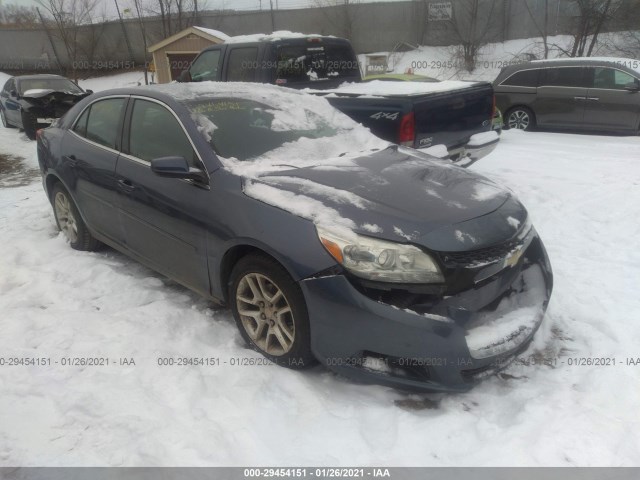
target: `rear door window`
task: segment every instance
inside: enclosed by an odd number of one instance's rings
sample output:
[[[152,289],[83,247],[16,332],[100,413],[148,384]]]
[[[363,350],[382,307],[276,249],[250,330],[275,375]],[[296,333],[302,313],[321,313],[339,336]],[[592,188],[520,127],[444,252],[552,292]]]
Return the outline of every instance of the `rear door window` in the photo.
[[[607,89],[620,90],[624,90],[627,84],[635,81],[633,76],[623,71],[611,68],[596,67],[594,72],[593,83],[593,88]]]
[[[540,70],[538,69],[533,69],[531,70],[524,70],[516,73],[512,75],[504,81],[503,81],[501,85],[510,86],[533,87],[538,87],[538,77]]]
[[[230,52],[227,67],[227,81],[250,82],[254,81],[256,77],[256,73],[258,65],[257,59],[258,49],[257,47],[243,47],[241,48],[233,48]]]
[[[120,122],[124,110],[126,99],[122,98],[114,98],[98,101],[92,104],[89,111],[86,126],[86,138],[106,147],[116,149],[116,141],[120,135]]]
[[[544,80],[540,86],[580,87],[586,87],[584,71],[584,67],[557,67],[553,68],[549,68],[545,70]]]
[[[215,81],[219,80],[219,65],[221,52],[219,50],[212,50],[203,52],[200,56],[195,59],[189,70],[191,76],[191,80],[195,82],[204,81]]]

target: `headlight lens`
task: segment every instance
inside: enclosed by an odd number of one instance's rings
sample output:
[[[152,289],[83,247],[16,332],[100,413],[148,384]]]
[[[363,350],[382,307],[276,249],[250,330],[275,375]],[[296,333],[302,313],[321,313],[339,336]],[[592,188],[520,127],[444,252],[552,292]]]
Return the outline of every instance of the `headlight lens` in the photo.
[[[359,235],[351,232],[347,235],[322,228],[317,228],[318,235],[323,245],[335,260],[356,276],[374,281],[397,283],[442,283],[444,279],[435,261],[426,253],[414,246],[396,243]]]

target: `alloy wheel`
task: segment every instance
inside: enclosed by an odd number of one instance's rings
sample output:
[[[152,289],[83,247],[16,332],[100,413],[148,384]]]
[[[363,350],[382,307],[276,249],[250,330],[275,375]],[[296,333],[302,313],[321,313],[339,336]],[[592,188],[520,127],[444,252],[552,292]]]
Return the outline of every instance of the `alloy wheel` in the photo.
[[[236,304],[243,327],[255,345],[268,354],[275,356],[281,356],[290,351],[294,343],[295,335],[295,323],[291,307],[282,290],[270,279],[266,276],[258,273],[248,273],[240,280],[236,292]]]
[[[529,114],[525,111],[521,110],[516,110],[509,115],[508,124],[510,128],[525,130],[529,127],[530,123],[530,118]]]
[[[78,236],[78,229],[76,220],[72,210],[70,202],[66,195],[62,192],[57,192],[54,202],[55,215],[59,226],[71,244],[77,242]]]

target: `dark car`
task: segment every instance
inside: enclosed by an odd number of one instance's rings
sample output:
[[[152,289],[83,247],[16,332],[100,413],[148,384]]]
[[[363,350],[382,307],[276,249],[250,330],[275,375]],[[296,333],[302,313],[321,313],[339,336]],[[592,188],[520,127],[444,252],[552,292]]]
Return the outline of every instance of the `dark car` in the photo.
[[[24,76],[11,77],[5,84],[0,94],[0,117],[5,128],[17,127],[23,129],[28,138],[35,139],[37,129],[42,126],[48,126],[55,120],[61,117],[76,103],[93,92],[85,91],[72,81],[64,77],[56,75],[28,75]]]
[[[528,130],[537,126],[546,128],[559,129],[602,131],[635,134],[640,132],[640,60],[608,58],[570,58],[529,62],[504,68],[494,82],[494,89],[498,108],[505,112],[505,127]]]
[[[104,242],[206,297],[231,308],[242,336],[254,349],[280,365],[301,369],[319,360],[333,370],[364,381],[428,390],[467,390],[481,377],[504,366],[529,344],[544,315],[552,287],[552,275],[545,249],[522,204],[509,192],[482,176],[414,150],[384,142],[318,97],[274,86],[234,83],[209,83],[120,89],[102,92],[80,102],[55,126],[39,131],[38,154],[44,185],[58,224],[74,249],[93,250]]]

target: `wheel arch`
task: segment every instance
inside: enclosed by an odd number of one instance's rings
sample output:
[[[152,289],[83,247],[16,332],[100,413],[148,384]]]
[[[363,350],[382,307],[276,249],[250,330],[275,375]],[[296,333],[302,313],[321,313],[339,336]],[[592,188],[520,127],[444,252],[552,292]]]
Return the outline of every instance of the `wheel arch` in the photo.
[[[241,243],[232,246],[226,250],[219,264],[218,277],[222,300],[228,304],[228,290],[230,277],[234,267],[239,260],[251,254],[260,254],[276,262],[285,269],[285,270],[295,281],[296,277],[283,261],[272,254],[266,249],[253,244],[245,243]]]

